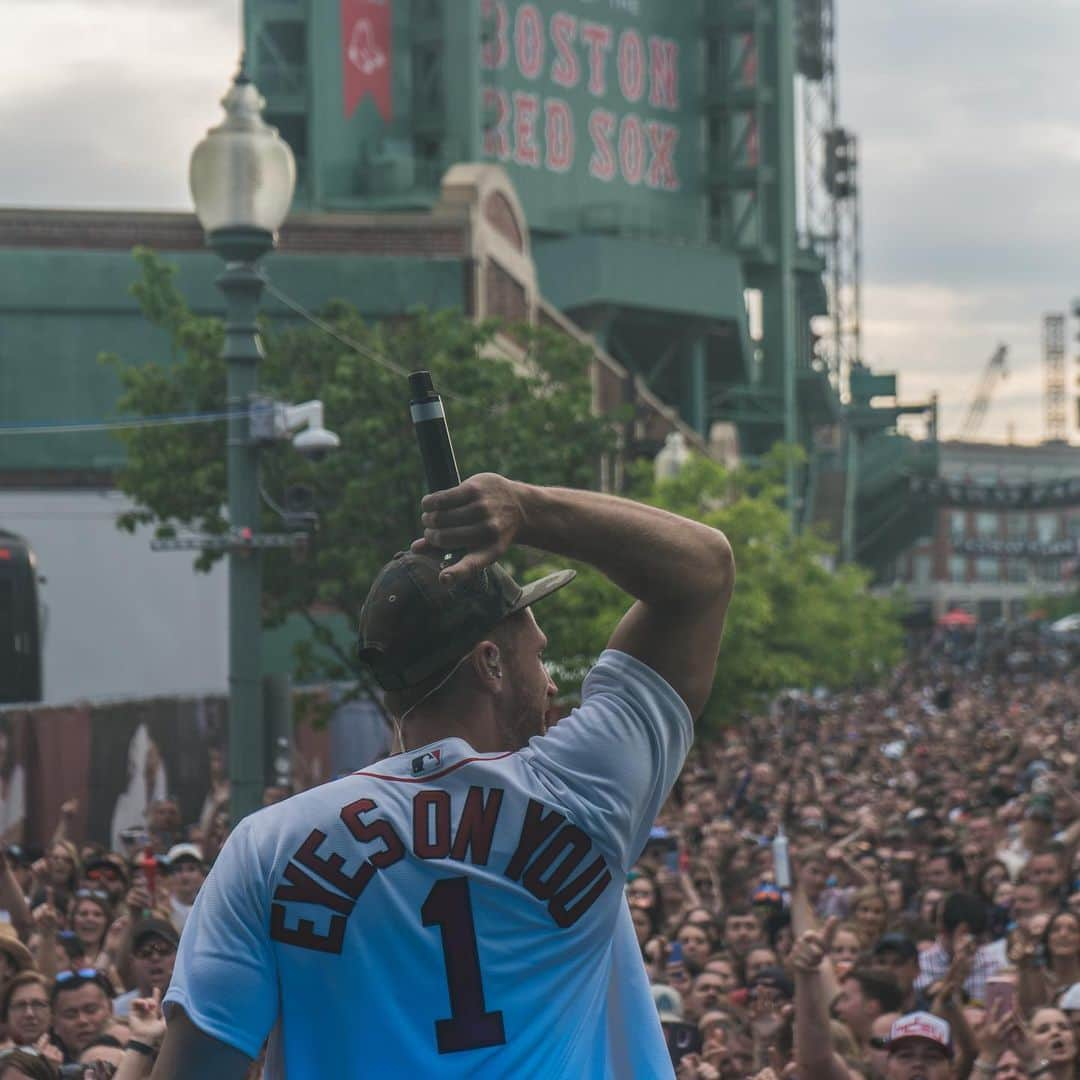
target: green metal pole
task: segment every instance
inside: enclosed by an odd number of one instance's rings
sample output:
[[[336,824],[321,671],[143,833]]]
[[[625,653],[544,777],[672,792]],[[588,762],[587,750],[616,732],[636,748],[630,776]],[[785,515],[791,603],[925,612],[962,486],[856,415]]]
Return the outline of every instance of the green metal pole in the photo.
[[[211,235],[208,242],[226,261],[226,271],[216,280],[225,297],[226,317],[223,356],[227,365],[228,440],[227,457],[228,514],[231,530],[259,532],[258,453],[250,438],[248,412],[251,396],[257,387],[257,366],[263,355],[256,320],[263,282],[255,267],[260,256],[273,247],[273,235],[257,229],[229,229]],[[258,549],[233,548],[229,555],[229,774],[231,790],[231,817],[234,824],[261,806],[265,769],[265,731],[263,719],[261,668],[261,558]]]
[[[689,415],[692,425],[704,439],[708,439],[708,399],[706,342],[703,334],[697,333],[689,343]]]
[[[859,457],[858,452],[858,436],[852,414],[853,406],[849,404],[846,428],[846,456],[844,486],[842,556],[844,563],[853,563],[856,557],[855,526],[856,497],[858,484]]]
[[[797,407],[796,307],[797,301],[795,281],[796,236],[795,99],[795,57],[794,0],[775,0],[777,47],[777,93],[776,112],[780,153],[778,163],[778,254],[783,328],[781,337],[784,415],[784,440],[790,446],[798,445],[800,440]],[[786,468],[787,505],[792,531],[798,531],[798,471],[795,462],[788,461]]]

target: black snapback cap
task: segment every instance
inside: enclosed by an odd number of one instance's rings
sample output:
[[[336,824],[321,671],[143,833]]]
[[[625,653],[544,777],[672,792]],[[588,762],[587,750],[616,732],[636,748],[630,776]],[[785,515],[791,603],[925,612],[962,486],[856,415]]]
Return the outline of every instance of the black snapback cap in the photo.
[[[502,620],[537,602],[570,582],[577,573],[570,569],[558,571],[521,587],[504,568],[494,563],[463,581],[445,586],[438,577],[446,563],[433,555],[399,551],[379,572],[369,591],[360,614],[358,659],[366,665],[384,690],[399,690],[416,685],[462,658]]]

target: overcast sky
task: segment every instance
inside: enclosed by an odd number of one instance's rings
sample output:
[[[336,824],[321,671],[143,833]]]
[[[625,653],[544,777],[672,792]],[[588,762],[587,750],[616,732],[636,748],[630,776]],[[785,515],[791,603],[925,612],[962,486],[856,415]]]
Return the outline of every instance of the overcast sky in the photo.
[[[981,433],[988,438],[1039,441],[1044,432],[1041,320],[1045,311],[1066,311],[1080,291],[1080,105],[1075,51],[1080,38],[1080,2],[1072,0],[964,0],[838,0],[840,117],[859,137],[862,164],[865,357],[874,367],[899,372],[902,398],[915,401],[941,393],[944,435],[956,434],[986,362],[999,341],[1011,346],[1011,373],[994,398]],[[0,205],[132,208],[190,208],[186,177],[189,151],[220,115],[217,104],[235,68],[239,41],[239,0],[0,0],[0,63],[6,91],[0,99]],[[1070,433],[1073,427],[1076,363],[1069,358]],[[1069,351],[1075,353],[1076,323],[1069,322]]]

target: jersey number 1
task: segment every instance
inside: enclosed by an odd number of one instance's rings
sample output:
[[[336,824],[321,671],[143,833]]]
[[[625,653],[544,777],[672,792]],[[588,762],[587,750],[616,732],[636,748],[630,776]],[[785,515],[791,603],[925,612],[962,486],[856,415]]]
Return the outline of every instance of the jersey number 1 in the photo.
[[[421,908],[424,927],[436,926],[440,928],[452,1017],[435,1022],[438,1052],[448,1053],[500,1045],[506,1043],[502,1011],[486,1012],[468,880],[463,875],[439,880],[433,886]]]

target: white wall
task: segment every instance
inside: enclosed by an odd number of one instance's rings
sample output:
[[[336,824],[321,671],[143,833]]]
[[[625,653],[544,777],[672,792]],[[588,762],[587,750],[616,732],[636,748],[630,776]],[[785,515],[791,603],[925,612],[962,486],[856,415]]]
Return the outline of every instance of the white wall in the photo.
[[[47,703],[176,693],[227,692],[227,572],[222,562],[209,576],[193,570],[194,552],[152,552],[149,529],[131,535],[116,528],[116,516],[130,506],[125,496],[115,492],[85,491],[0,491],[0,527],[25,537],[38,557],[38,572],[48,580],[40,591],[47,609],[44,642],[44,699]]]

